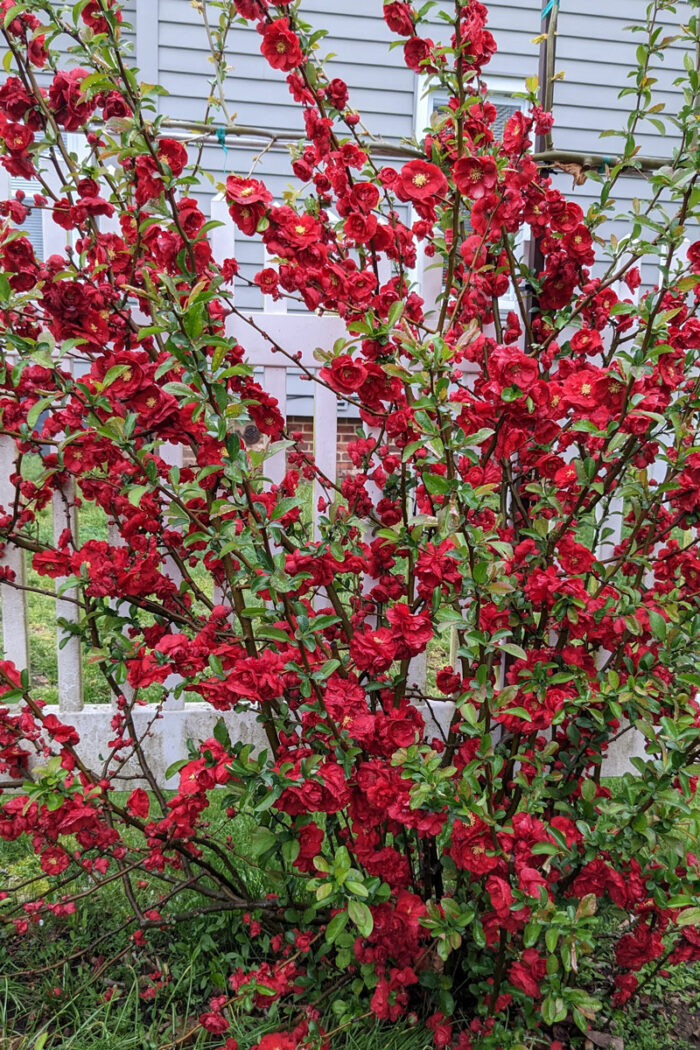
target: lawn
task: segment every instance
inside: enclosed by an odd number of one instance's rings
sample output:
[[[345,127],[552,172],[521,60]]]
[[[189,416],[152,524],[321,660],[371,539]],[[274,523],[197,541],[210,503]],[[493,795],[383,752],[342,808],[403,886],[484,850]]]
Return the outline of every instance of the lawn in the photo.
[[[250,941],[227,913],[199,917],[150,931],[146,947],[136,946],[123,926],[130,914],[129,904],[119,882],[114,882],[68,917],[33,925],[23,937],[0,931],[0,1050],[174,1050],[179,1047],[212,1050],[222,1045],[222,1037],[211,1036],[196,1026],[212,995],[231,993],[226,979],[251,957]],[[615,1050],[694,1050],[700,1048],[700,967],[700,963],[655,975],[625,1013],[617,1011],[604,1044]],[[365,1018],[331,1036],[331,1050],[432,1050],[431,1037],[419,1023],[415,1028],[404,1021],[382,1025]],[[0,883],[7,887],[43,875],[30,841],[0,844]],[[227,1014],[240,1050],[248,1050],[266,1033],[282,1026],[275,1014],[246,1013],[234,1003]],[[208,816],[220,842],[231,834],[237,855],[247,856],[252,822],[243,815],[230,820],[214,794]],[[324,1028],[334,1031],[343,1012],[342,989],[333,1002],[322,1004]],[[269,890],[257,868],[241,862],[250,891],[257,896]],[[159,883],[153,877],[143,885],[140,900],[143,909],[156,904]],[[584,964],[591,968],[586,978],[594,983],[607,962],[604,955]],[[194,910],[200,902],[194,893],[177,901],[174,911]],[[611,1034],[623,1042],[610,1043]],[[532,1050],[545,1050],[540,1042]],[[89,876],[82,877],[87,889]]]

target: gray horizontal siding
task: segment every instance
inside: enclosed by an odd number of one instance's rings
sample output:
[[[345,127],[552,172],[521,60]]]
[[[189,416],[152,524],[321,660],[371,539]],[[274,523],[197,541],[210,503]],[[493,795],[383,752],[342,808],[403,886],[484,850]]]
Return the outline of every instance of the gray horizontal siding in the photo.
[[[632,98],[618,99],[618,91],[630,83],[626,75],[636,62],[635,49],[644,37],[625,28],[642,17],[647,0],[561,0],[558,20],[557,67],[566,77],[556,84],[554,145],[563,149],[616,155],[622,140],[598,137],[601,129],[623,128]],[[368,128],[382,137],[397,140],[414,134],[417,76],[403,65],[402,47],[388,48],[396,39],[382,19],[382,0],[349,0],[333,5],[324,0],[302,0],[299,15],[315,27],[328,30],[328,36],[320,42],[318,55],[334,52],[327,66],[330,75],[342,77],[349,84],[351,104],[359,110]],[[161,113],[185,120],[200,120],[204,115],[212,71],[203,19],[189,0],[127,0],[124,19],[135,27],[123,30],[145,81],[159,81],[170,93],[159,102]],[[284,74],[269,68],[260,53],[260,36],[253,27],[235,26],[230,35],[227,59],[231,67],[226,83],[229,109],[240,123],[281,131],[301,130],[300,112],[289,96]],[[520,90],[524,78],[538,72],[539,47],[533,40],[541,30],[541,0],[488,0],[489,25],[500,49],[485,70],[485,79],[496,78],[507,90]],[[255,150],[206,146],[203,163],[220,185],[231,172],[246,174],[254,163]],[[265,179],[277,201],[294,181],[287,152],[268,151],[254,170],[257,177]],[[657,70],[657,100],[666,104],[666,114],[672,114],[679,98],[672,81],[682,70],[683,48],[674,44]],[[674,142],[671,125],[666,139],[646,123],[637,135],[643,154],[670,155]],[[234,249],[245,275],[252,276],[263,263],[262,243],[240,237]],[[596,184],[589,182],[572,190],[570,178],[557,175],[555,182],[586,209],[597,196]],[[628,206],[635,194],[644,200],[647,188],[642,180],[622,179],[615,191],[620,207]],[[439,9],[452,11],[452,3],[441,0],[424,32],[436,41],[446,40],[450,30],[438,17]],[[669,34],[689,15],[689,3],[678,2],[675,15],[667,15]],[[240,289],[238,302],[245,307],[260,305],[257,291]],[[205,180],[195,194],[205,210],[214,191]],[[624,224],[617,223],[614,232],[624,234]],[[654,282],[651,269],[645,278]]]
[[[326,64],[330,74],[341,77],[348,83],[352,104],[363,113],[375,133],[385,137],[398,138],[413,134],[415,75],[404,66],[399,51],[389,52],[390,35],[381,17],[381,6],[375,3],[366,3],[359,17],[314,12],[312,6],[302,5],[302,15],[314,23],[314,28],[329,28],[329,38],[321,43],[320,55],[332,51],[337,55]],[[200,17],[187,0],[160,0],[158,54],[161,82],[171,96],[160,105],[163,111],[190,119],[201,117],[211,71],[206,35]],[[270,69],[260,53],[260,37],[254,28],[235,26],[229,36],[228,60],[232,68],[226,83],[229,106],[241,123],[286,130],[300,125],[298,108],[291,99],[283,73]]]
[[[562,149],[594,150],[605,153],[613,153],[621,141],[614,138],[600,139],[600,130],[622,128],[634,103],[634,96],[617,97],[622,89],[634,85],[627,75],[636,63],[636,47],[645,40],[645,34],[630,32],[628,25],[639,22],[645,6],[640,0],[617,0],[614,4],[601,0],[564,0],[560,7],[557,44],[557,69],[563,71],[566,78],[555,86],[555,144]],[[663,63],[654,62],[651,75],[658,79],[654,90],[658,101],[666,104],[667,111],[672,114],[678,97],[673,81],[683,70],[683,46],[675,44],[666,52]],[[638,127],[638,141],[643,154],[670,155],[673,141],[664,141],[660,132],[646,121]],[[689,4],[678,3],[675,15],[667,13],[663,22],[666,35],[673,35],[689,14]],[[670,124],[667,129],[669,139],[674,138]]]

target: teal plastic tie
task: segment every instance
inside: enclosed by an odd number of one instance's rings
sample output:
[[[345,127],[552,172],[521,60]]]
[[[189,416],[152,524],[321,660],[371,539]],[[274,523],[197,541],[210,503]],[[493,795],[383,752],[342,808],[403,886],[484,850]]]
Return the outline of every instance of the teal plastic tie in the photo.
[[[216,129],[216,137],[225,154],[229,153],[226,144],[226,132],[224,127],[220,127]]]
[[[544,20],[552,11],[555,7],[558,9],[560,5],[560,0],[549,0],[546,6],[542,12],[542,20]]]

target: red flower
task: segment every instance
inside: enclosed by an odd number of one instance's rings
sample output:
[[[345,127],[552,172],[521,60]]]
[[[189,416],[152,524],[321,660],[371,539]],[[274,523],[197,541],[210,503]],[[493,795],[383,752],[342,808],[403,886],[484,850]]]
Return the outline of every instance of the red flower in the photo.
[[[700,241],[697,241],[690,245],[687,251],[687,259],[693,272],[700,273]]]
[[[466,157],[458,160],[454,166],[453,173],[455,185],[459,192],[473,200],[481,199],[493,191],[497,184],[498,178],[498,171],[495,161],[490,157]]]
[[[430,64],[431,52],[434,45],[432,39],[424,39],[417,36],[413,36],[404,44],[404,59],[407,66],[417,72],[423,72],[432,71],[435,67]]]
[[[623,1005],[629,1000],[636,990],[638,983],[638,978],[630,973],[616,976],[615,981],[616,991],[613,997],[613,1005],[619,1007]]]
[[[280,1032],[276,1033],[269,1033],[263,1036],[259,1042],[251,1047],[251,1050],[298,1050],[299,1045],[294,1035],[289,1032]]]
[[[396,655],[396,644],[394,632],[386,628],[373,629],[367,628],[363,630],[355,632],[350,644],[350,655],[359,670],[366,670],[376,674],[389,668]]]
[[[67,853],[60,846],[46,848],[41,855],[40,864],[43,871],[51,875],[56,875],[61,873],[68,867],[70,859]]]
[[[73,726],[62,724],[56,716],[51,713],[43,717],[43,727],[56,742],[63,744],[76,745],[80,739],[79,735]]]
[[[491,905],[499,918],[503,919],[507,918],[514,900],[510,885],[502,878],[492,874],[486,881],[485,887],[490,899]]]
[[[277,399],[258,388],[254,393],[248,395],[256,398],[254,402],[248,405],[248,412],[252,421],[262,433],[276,438],[281,432],[284,425],[284,421],[279,411]]]
[[[346,806],[349,800],[349,792],[344,772],[341,766],[334,762],[327,762],[313,770],[313,779],[307,779],[285,790],[278,803],[279,808],[292,815],[300,815],[310,813],[334,813]]]
[[[427,1019],[426,1025],[433,1033],[433,1041],[437,1050],[441,1050],[450,1044],[452,1037],[452,1026],[442,1013],[438,1012]]]
[[[228,1021],[220,1014],[212,1012],[207,1012],[199,1015],[199,1021],[202,1027],[210,1033],[219,1035],[228,1031],[230,1026]]]
[[[601,350],[602,346],[602,342],[600,334],[596,331],[587,328],[583,328],[575,332],[571,339],[571,348],[577,353],[593,356]]]
[[[497,348],[488,361],[490,371],[501,387],[505,387],[513,385],[524,391],[530,391],[539,378],[539,369],[535,359],[524,354],[514,346],[504,347]]]
[[[288,18],[279,18],[268,24],[264,31],[261,46],[261,52],[272,67],[287,72],[293,69],[302,63],[303,57],[298,37],[290,28]]]
[[[538,998],[540,994],[540,983],[546,972],[546,960],[539,955],[536,950],[531,948],[524,951],[520,962],[513,964],[509,970],[509,980],[516,987],[532,998]]]
[[[562,244],[568,255],[574,259],[578,264],[585,265],[590,265],[595,261],[595,257],[592,246],[592,236],[587,227],[583,225],[579,225],[572,231],[566,234],[563,240]]]
[[[38,113],[34,99],[28,94],[19,78],[10,76],[0,88],[0,111],[12,120],[24,122],[30,129],[37,130],[41,125],[41,119]]]
[[[242,178],[231,174],[226,180],[226,200],[229,206],[229,212],[241,231],[248,236],[254,234],[260,220],[265,214],[267,210],[266,205],[272,201],[272,195],[259,180]]]
[[[467,824],[460,820],[455,821],[452,833],[452,839],[449,852],[458,868],[470,871],[476,875],[482,875],[492,871],[499,865],[499,856],[488,855],[487,851],[492,854],[495,848],[493,838],[482,821],[473,817],[473,823]]]
[[[519,154],[530,145],[530,141],[527,136],[532,123],[532,119],[525,116],[522,112],[518,110],[511,116],[506,124],[503,134],[503,142],[504,148],[511,156]]]
[[[570,534],[566,534],[557,544],[557,553],[560,564],[565,572],[569,574],[580,574],[590,571],[596,557],[586,548],[574,540]]]
[[[268,4],[268,0],[234,0],[234,5],[238,13],[243,17],[250,20],[259,19],[263,17]]]
[[[55,120],[68,131],[74,131],[80,128],[94,111],[95,102],[86,100],[81,90],[82,83],[89,74],[88,70],[79,67],[68,71],[58,71],[55,75],[49,89],[49,101]]]
[[[116,22],[122,22],[122,12],[118,7],[114,7],[110,0],[89,0],[81,12],[82,20],[97,33],[106,33],[109,27],[109,23],[102,13],[103,9],[108,9]]]
[[[387,613],[387,620],[395,629],[409,655],[416,655],[424,650],[433,636],[433,628],[429,614],[424,612],[413,616],[407,604],[401,603],[392,606]]]
[[[640,970],[646,963],[663,954],[664,948],[659,929],[654,930],[645,923],[638,926],[634,933],[623,936],[618,942],[616,949],[616,957],[618,965],[630,970]]]
[[[331,80],[326,89],[326,96],[336,110],[340,111],[346,106],[348,99],[348,91],[347,84],[341,78],[335,78]]]
[[[158,143],[157,153],[160,160],[168,166],[174,176],[178,176],[182,173],[187,161],[187,151],[185,146],[177,140],[169,138],[161,138]]]
[[[141,818],[147,818],[149,811],[150,803],[148,794],[144,789],[138,788],[131,792],[127,801],[127,809],[135,816]]]
[[[308,873],[315,873],[313,858],[320,854],[324,838],[323,830],[314,822],[302,826],[298,830],[298,835],[300,847],[298,855],[294,862],[294,866],[299,870]]]
[[[394,2],[386,3],[383,9],[383,17],[389,29],[396,34],[403,36],[410,36],[414,33],[414,28],[411,8],[408,3],[396,1]]]
[[[336,358],[332,361],[330,367],[324,367],[320,373],[320,377],[330,385],[337,393],[349,395],[359,390],[367,379],[367,370],[361,362],[353,360],[348,354]]]
[[[442,172],[436,165],[420,160],[415,160],[407,163],[400,171],[394,187],[399,198],[404,201],[423,201],[442,196],[447,192],[448,186],[447,180]]]

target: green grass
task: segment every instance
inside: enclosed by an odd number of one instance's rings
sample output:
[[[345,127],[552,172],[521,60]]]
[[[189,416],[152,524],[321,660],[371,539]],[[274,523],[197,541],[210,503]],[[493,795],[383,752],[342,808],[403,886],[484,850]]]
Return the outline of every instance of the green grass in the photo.
[[[671,1047],[675,1050],[697,1050],[700,1042],[700,963],[676,966],[666,974],[659,974],[649,980],[640,996],[627,1013],[617,1012],[611,1029],[624,1040],[624,1050],[664,1050]]]

